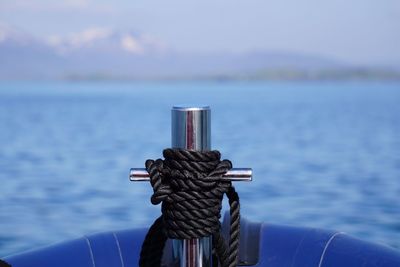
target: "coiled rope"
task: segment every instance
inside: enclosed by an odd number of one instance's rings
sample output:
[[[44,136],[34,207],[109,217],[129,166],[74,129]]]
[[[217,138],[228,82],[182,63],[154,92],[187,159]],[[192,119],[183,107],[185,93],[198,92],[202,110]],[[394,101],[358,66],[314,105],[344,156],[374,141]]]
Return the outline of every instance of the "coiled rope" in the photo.
[[[164,245],[167,238],[178,239],[189,239],[200,238],[213,235],[213,254],[215,267],[219,263],[221,267],[237,267],[238,260],[240,219],[240,211],[239,198],[231,182],[221,178],[233,166],[229,160],[221,160],[221,155],[219,151],[198,151],[179,149],[164,149],[163,154],[165,159],[147,160],[145,165],[150,177],[150,181],[154,192],[151,198],[151,203],[155,205],[162,203],[162,214],[151,226],[142,245],[139,263],[140,267],[160,267]],[[220,213],[224,194],[228,196],[230,208],[230,229],[229,246],[221,235]]]

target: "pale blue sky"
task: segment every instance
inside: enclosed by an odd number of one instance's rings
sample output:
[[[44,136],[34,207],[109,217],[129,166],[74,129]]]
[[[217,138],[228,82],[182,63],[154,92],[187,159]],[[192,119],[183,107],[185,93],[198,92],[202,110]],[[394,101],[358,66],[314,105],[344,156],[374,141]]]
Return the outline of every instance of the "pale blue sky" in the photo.
[[[82,31],[89,28],[104,27],[123,31],[131,30],[150,35],[160,40],[172,49],[188,52],[206,52],[215,51],[242,52],[256,50],[299,52],[325,56],[351,63],[362,64],[373,64],[400,65],[400,0],[203,0],[199,1],[181,0],[156,1],[152,0],[137,1],[133,0],[116,0],[112,1],[96,0],[0,0],[0,22],[2,22],[40,36],[60,35]]]

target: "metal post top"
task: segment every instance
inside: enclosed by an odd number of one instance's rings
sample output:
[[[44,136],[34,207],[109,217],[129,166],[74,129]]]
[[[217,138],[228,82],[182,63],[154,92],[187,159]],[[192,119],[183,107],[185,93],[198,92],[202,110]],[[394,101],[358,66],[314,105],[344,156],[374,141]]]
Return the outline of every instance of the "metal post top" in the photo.
[[[175,105],[172,107],[172,111],[200,111],[211,110],[209,105]]]
[[[171,114],[172,118],[171,131],[171,142],[173,148],[179,148],[204,151],[205,150],[211,150],[211,110],[209,106],[199,106],[177,105],[172,108]]]

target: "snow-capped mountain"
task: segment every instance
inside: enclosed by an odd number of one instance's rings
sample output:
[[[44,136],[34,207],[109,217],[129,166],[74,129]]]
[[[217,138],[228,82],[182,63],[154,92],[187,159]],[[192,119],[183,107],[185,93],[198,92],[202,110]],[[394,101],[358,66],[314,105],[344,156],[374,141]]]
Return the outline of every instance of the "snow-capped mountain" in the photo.
[[[69,34],[70,35],[64,36],[54,35],[47,38],[46,42],[58,52],[62,54],[66,54],[84,50],[110,53],[118,51],[138,55],[142,55],[148,53],[160,53],[165,50],[165,45],[160,41],[148,35],[143,35],[133,32],[126,32],[122,33],[106,28],[91,28],[81,32]]]
[[[42,70],[47,69],[46,74],[49,76],[55,73],[51,70],[58,62],[58,57],[51,48],[41,40],[25,32],[15,29],[3,24],[0,24],[0,78],[7,79],[12,79],[21,77],[26,78],[40,77],[45,72]]]
[[[131,32],[121,33],[107,29],[95,28],[72,34],[65,36],[53,36],[43,39],[39,39],[20,31],[14,29],[5,25],[0,25],[0,78],[6,79],[21,78],[61,78],[68,75],[86,75],[103,73],[113,75],[130,75],[138,70],[136,66],[140,65],[145,58],[149,60],[154,57],[158,57],[164,53],[166,49],[164,44],[156,39],[146,35],[142,35]],[[137,75],[142,75],[139,71]]]
[[[353,67],[336,61],[318,56],[289,53],[266,52],[262,51],[241,54],[225,53],[180,53],[169,48],[161,41],[151,36],[134,32],[121,32],[106,28],[91,28],[81,32],[64,35],[55,35],[44,38],[38,38],[23,31],[18,30],[0,23],[0,79],[53,79],[98,77],[103,78],[127,78],[131,79],[164,78],[222,77],[230,77],[240,75],[253,75],[259,73],[263,78],[267,70],[269,75],[274,75],[273,70],[285,70],[289,76],[298,71],[309,71],[332,69],[344,69]]]
[[[0,43],[5,43],[7,42],[21,45],[26,44],[34,40],[33,36],[32,36],[28,33],[21,31],[23,30],[18,30],[6,24],[0,22]]]

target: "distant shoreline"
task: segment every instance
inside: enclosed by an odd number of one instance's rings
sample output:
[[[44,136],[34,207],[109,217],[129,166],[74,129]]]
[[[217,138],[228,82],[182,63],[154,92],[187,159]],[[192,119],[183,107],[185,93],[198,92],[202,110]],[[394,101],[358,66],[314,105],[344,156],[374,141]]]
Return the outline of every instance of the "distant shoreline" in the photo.
[[[355,68],[353,69],[335,69],[313,70],[289,69],[270,69],[258,71],[250,73],[230,74],[219,74],[179,75],[136,76],[134,75],[123,75],[103,73],[71,74],[62,75],[58,77],[44,76],[46,75],[28,77],[23,75],[11,77],[0,77],[0,81],[90,81],[159,81],[163,82],[174,81],[215,81],[219,82],[242,81],[270,81],[283,82],[287,81],[292,82],[327,81],[400,81],[400,71],[381,69]]]

